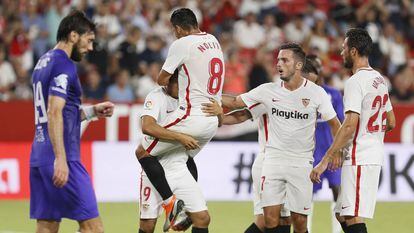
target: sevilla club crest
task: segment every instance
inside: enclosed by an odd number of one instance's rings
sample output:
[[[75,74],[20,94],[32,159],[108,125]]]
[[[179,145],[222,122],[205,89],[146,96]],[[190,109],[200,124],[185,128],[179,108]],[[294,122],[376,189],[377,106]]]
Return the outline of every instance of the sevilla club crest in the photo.
[[[310,99],[305,98],[303,99],[302,100],[302,104],[306,107],[309,105]]]

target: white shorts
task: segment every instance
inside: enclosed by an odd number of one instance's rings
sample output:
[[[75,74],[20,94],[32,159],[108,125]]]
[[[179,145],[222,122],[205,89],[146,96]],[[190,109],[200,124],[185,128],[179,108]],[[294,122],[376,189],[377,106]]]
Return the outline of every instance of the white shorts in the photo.
[[[201,188],[187,169],[182,169],[181,171],[174,173],[170,174],[166,173],[166,177],[172,191],[176,196],[179,199],[183,200],[185,205],[184,209],[191,213],[207,210],[206,202],[201,190]],[[159,217],[163,212],[162,205],[163,201],[161,197],[149,180],[145,173],[142,173],[141,181],[140,196],[140,219],[155,219]]]
[[[380,165],[359,165],[355,166],[349,165],[342,166],[341,183],[341,187],[338,199],[335,208],[335,212],[340,214],[340,216],[351,216],[367,218],[373,218],[375,210],[376,200],[379,182],[381,167]]]
[[[287,209],[288,209],[292,212],[308,215],[311,213],[312,193],[313,186],[309,176],[313,167],[299,167],[275,165],[270,165],[265,163],[263,166],[262,174],[260,182],[261,184],[261,203],[263,207],[285,204]]]
[[[263,153],[259,153],[254,162],[252,166],[252,171],[253,191],[253,207],[254,215],[263,215],[263,208],[261,203],[260,194],[261,190],[260,185],[262,168],[264,155]],[[285,204],[283,205],[282,206],[281,213],[281,217],[289,217],[290,213],[289,209],[287,209]]]
[[[163,125],[163,127],[173,131],[182,133],[190,135],[198,141],[200,148],[196,150],[191,150],[187,151],[187,154],[192,157],[199,153],[199,152],[211,139],[215,134],[217,130],[218,126],[218,117],[194,116],[189,116],[185,117],[185,111],[178,109],[168,117]],[[153,156],[157,156],[165,153],[172,150],[184,147],[179,142],[171,141],[160,141],[159,139],[144,135],[141,143],[143,147],[147,152]]]

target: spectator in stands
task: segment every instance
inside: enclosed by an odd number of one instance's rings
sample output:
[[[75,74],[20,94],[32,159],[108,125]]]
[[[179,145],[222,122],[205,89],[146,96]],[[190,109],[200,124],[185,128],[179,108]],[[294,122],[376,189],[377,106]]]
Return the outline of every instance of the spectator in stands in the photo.
[[[237,52],[237,50],[231,50],[228,55],[228,59],[225,65],[226,76],[224,80],[223,93],[235,95],[236,96],[241,94],[247,92],[247,73],[246,66],[242,63],[240,61]]]
[[[285,40],[285,36],[282,30],[282,29],[277,26],[275,16],[271,14],[269,14],[264,17],[263,24],[264,31],[265,37],[264,44],[266,48],[270,50],[274,50],[280,46]]]
[[[87,55],[87,59],[88,61],[96,66],[101,76],[104,76],[104,80],[107,80],[108,67],[109,59],[109,55],[108,46],[109,36],[107,32],[107,28],[105,26],[101,25],[97,25],[96,30],[96,37],[94,46],[94,50],[88,53]]]
[[[164,43],[160,37],[153,35],[155,36],[148,36],[147,39],[146,44],[146,48],[143,52],[139,54],[139,61],[143,61],[147,63],[148,64],[155,62],[163,62],[165,58],[163,58],[161,51],[164,46]]]
[[[140,40],[141,34],[140,29],[136,27],[131,27],[128,31],[128,33],[125,41],[120,44],[119,50],[120,54],[120,58],[119,63],[121,68],[126,69],[130,72],[131,75],[135,74],[134,73],[137,69],[139,61],[139,57],[137,45],[139,40]]]
[[[294,18],[284,26],[284,34],[286,35],[287,41],[295,42],[299,44],[304,42],[306,38],[310,35],[310,29],[303,21],[303,16],[304,15],[300,14],[292,17]]]
[[[22,64],[21,64],[20,60],[16,60],[14,63],[14,67],[16,72],[16,81],[13,86],[13,91],[12,98],[18,100],[32,100],[33,96],[32,84],[31,84],[30,80],[30,76],[28,71],[24,69]]]
[[[12,66],[6,59],[6,51],[4,45],[5,44],[0,44],[0,101],[7,101],[11,96],[11,89],[13,85],[16,80],[16,75],[14,70]]]
[[[414,82],[414,74],[413,70],[410,66],[406,65],[402,65],[397,68],[397,72],[396,75],[393,80],[393,84],[391,92],[390,91],[391,100],[393,103],[402,102],[412,102],[414,99],[414,94],[413,90]]]
[[[115,79],[115,83],[109,86],[107,92],[106,97],[109,101],[114,102],[122,102],[120,103],[129,102],[133,102],[135,99],[133,91],[131,85],[129,84],[130,74],[128,70],[122,69],[116,74]]]
[[[139,74],[133,77],[132,81],[132,85],[134,89],[134,92],[138,99],[143,100],[144,100],[148,93],[149,93],[158,86],[157,82],[156,81],[158,77],[159,72],[161,69],[161,63],[154,62],[150,64],[145,63],[141,63],[140,65],[141,73],[144,74],[140,76]]]
[[[54,1],[51,1],[49,8],[47,10],[45,18],[48,32],[48,41],[49,47],[53,46],[56,42],[56,38],[59,24],[62,19],[67,15],[69,11],[69,7],[66,5],[65,0],[58,0]]]
[[[96,69],[91,69],[87,71],[86,76],[85,85],[83,85],[83,98],[87,101],[98,101],[104,99],[106,90],[100,74]]]

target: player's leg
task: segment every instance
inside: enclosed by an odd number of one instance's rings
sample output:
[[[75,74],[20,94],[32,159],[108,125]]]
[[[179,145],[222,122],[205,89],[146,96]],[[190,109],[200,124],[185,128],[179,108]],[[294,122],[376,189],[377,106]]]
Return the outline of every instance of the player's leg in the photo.
[[[36,225],[36,233],[57,233],[59,229],[60,222],[55,221],[51,220],[44,220],[38,219]]]
[[[344,232],[346,233],[347,231],[346,223],[345,220],[344,216],[342,216],[340,215],[342,203],[343,191],[342,193],[343,188],[344,187],[342,187],[345,182],[343,182],[344,177],[345,176],[341,175],[341,183],[338,195],[336,202],[335,209],[334,207],[334,212],[336,219],[339,223],[340,224],[343,231]],[[341,170],[341,173],[343,173],[343,170]]]
[[[137,233],[154,233],[155,228],[157,220],[158,219],[140,219],[139,228],[139,232]]]
[[[312,201],[310,212],[307,219],[307,228],[309,233],[313,232],[312,231],[313,212],[314,210],[314,204]],[[313,194],[316,194],[320,189],[321,191],[322,187],[323,182],[321,182],[319,183],[314,183],[313,186]],[[325,177],[325,171],[321,176],[321,180],[323,181],[323,180]],[[314,163],[315,164],[317,164],[316,159]]]
[[[251,224],[245,231],[245,233],[259,233],[264,232],[265,228],[263,209],[260,200],[261,184],[260,180],[261,178],[262,166],[264,154],[260,153],[259,153],[254,162],[252,166],[252,177],[253,199],[253,206],[254,220]]]
[[[285,203],[282,207],[281,212],[281,216],[279,221],[278,232],[281,233],[290,233],[290,230],[292,222],[290,214],[290,210],[288,209],[286,204]]]
[[[210,221],[210,216],[207,210],[203,210],[205,211],[193,212],[188,213],[193,223],[192,229],[192,233],[206,233],[208,232],[208,228]]]
[[[188,157],[187,164],[186,162],[187,166],[187,167],[189,171],[193,177],[197,182],[198,179],[198,172],[196,164],[193,158],[192,157]]]
[[[331,212],[332,228],[332,232],[335,233],[340,233],[342,228],[340,224],[337,220],[334,209],[335,209],[336,203],[338,199],[340,186],[341,180],[341,169],[334,171],[325,171],[325,176],[328,180],[329,186],[332,192],[333,198],[334,201],[331,204]]]
[[[307,217],[311,210],[312,199],[313,189],[313,185],[309,177],[310,172],[311,174],[312,167],[288,167],[286,176],[287,178],[286,190],[287,194],[287,200],[291,214],[294,232],[302,233],[307,232]]]
[[[102,222],[99,216],[95,218],[89,219],[87,220],[79,221],[80,232],[83,233],[103,233],[104,231],[103,223]]]

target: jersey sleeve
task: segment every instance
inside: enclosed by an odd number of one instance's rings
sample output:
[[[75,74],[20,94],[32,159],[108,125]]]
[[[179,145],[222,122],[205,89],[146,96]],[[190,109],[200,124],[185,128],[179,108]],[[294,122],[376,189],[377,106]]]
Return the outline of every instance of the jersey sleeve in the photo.
[[[331,100],[326,92],[321,87],[319,90],[321,100],[320,104],[318,108],[318,112],[321,114],[321,118],[326,121],[333,119],[336,115],[336,113],[332,105]]]
[[[175,40],[171,45],[169,49],[167,57],[162,68],[162,69],[171,74],[173,74],[175,70],[176,69],[181,65],[183,64],[185,60],[188,56],[188,47],[184,46],[184,45],[181,40]]]
[[[263,84],[253,89],[246,93],[240,95],[241,98],[248,108],[249,109],[254,108],[256,104],[257,105],[263,102],[262,96],[263,98],[263,92],[265,88],[265,84]]]
[[[161,109],[162,101],[157,93],[151,92],[153,93],[149,93],[145,99],[144,106],[144,108],[141,114],[141,117],[146,116],[150,116],[154,118],[157,122]]]
[[[363,94],[361,86],[358,83],[356,79],[351,78],[346,82],[344,90],[344,112],[352,111],[361,114],[361,111],[363,99]]]
[[[262,115],[267,113],[266,110],[265,106],[262,104],[257,104],[259,105],[254,105],[249,109],[248,110],[251,114],[253,119],[256,119],[262,116]]]
[[[69,67],[64,67],[67,69],[61,69],[58,66],[55,70],[55,75],[50,79],[49,88],[48,93],[49,91],[49,95],[58,96],[66,100],[68,96],[68,91],[69,89],[77,79],[76,69],[73,67],[67,66]]]

